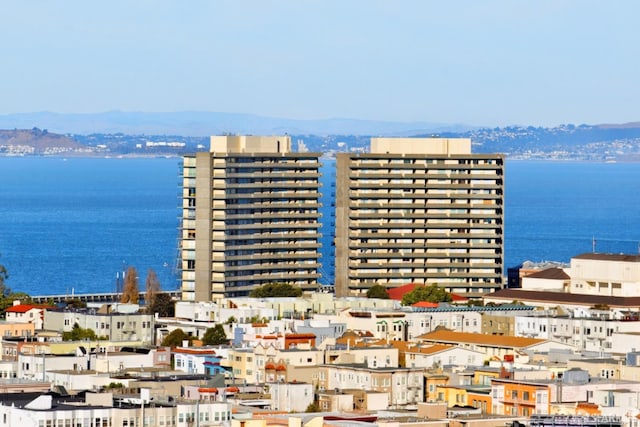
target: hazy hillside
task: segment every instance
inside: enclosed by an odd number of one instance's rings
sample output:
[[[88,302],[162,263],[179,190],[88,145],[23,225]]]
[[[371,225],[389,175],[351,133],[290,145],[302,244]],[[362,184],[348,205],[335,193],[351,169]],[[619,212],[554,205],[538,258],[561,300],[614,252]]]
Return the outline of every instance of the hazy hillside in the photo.
[[[45,128],[51,131],[66,134],[116,133],[135,134],[201,136],[227,133],[250,134],[310,134],[323,135],[344,134],[367,135],[412,135],[417,133],[456,132],[468,130],[469,126],[420,122],[400,122],[361,120],[338,118],[318,120],[299,120],[276,118],[245,114],[206,112],[185,112],[163,113],[129,112],[114,111],[94,114],[61,114],[48,112],[0,115],[0,129],[29,129],[33,127]]]
[[[0,130],[0,154],[6,154],[23,155],[27,154],[34,155],[52,154],[80,152],[85,152],[85,147],[69,136],[52,133],[37,128],[33,128],[29,130],[22,130],[18,129],[10,130]]]

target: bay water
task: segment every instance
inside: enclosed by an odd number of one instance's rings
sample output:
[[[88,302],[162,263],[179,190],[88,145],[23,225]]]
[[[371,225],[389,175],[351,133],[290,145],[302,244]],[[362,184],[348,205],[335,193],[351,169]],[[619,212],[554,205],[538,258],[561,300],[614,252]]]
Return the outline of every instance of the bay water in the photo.
[[[34,295],[115,292],[117,280],[129,266],[136,266],[141,289],[149,269],[154,269],[164,289],[178,289],[176,262],[179,233],[180,197],[180,158],[86,158],[0,157],[0,262],[9,272],[8,287]],[[505,267],[514,266],[526,260],[568,262],[572,256],[585,252],[638,253],[640,246],[640,165],[633,163],[607,163],[507,161],[505,181]],[[334,223],[332,200],[335,193],[335,160],[323,159],[322,195],[322,284],[333,283],[334,251],[332,235]]]

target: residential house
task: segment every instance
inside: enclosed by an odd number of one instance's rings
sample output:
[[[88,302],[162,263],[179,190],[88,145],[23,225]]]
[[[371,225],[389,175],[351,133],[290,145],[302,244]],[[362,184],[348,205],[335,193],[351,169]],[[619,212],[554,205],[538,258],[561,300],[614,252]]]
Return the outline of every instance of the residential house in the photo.
[[[5,318],[8,323],[29,323],[33,324],[36,330],[42,330],[44,323],[44,311],[54,308],[46,305],[23,304],[16,300],[13,305],[7,308]],[[4,331],[0,327],[0,332]],[[3,332],[2,337],[5,336]]]
[[[467,333],[455,332],[447,330],[439,330],[417,337],[421,342],[439,344],[456,345],[467,349],[484,353],[487,359],[494,358],[512,362],[519,358],[526,363],[529,357],[524,357],[526,352],[547,351],[550,349],[563,348],[572,349],[570,345],[563,344],[547,340],[532,338],[512,336],[486,335]]]
[[[154,315],[141,312],[137,304],[106,304],[97,310],[92,308],[82,309],[67,309],[45,310],[44,329],[59,330],[69,333],[76,324],[81,328],[93,330],[101,338],[107,340],[140,340],[146,344],[153,344],[155,319]]]
[[[379,392],[388,393],[390,406],[399,406],[414,405],[418,402],[422,402],[424,397],[423,388],[423,370],[419,368],[394,368],[390,367],[384,368],[379,367],[375,368],[355,364],[349,365],[327,365],[319,367],[318,385],[320,390],[327,390],[336,389],[340,390],[349,389],[361,389]]]

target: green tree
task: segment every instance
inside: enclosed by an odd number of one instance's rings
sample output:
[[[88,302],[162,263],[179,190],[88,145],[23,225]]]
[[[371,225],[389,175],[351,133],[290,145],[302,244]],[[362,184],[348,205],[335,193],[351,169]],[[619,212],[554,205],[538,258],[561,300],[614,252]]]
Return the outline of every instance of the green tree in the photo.
[[[66,307],[75,308],[85,308],[87,307],[87,303],[83,301],[78,298],[72,298],[65,300]]]
[[[134,266],[130,266],[127,271],[124,279],[123,292],[120,302],[123,303],[138,304],[139,295],[138,276],[137,271]]]
[[[93,330],[89,328],[85,329],[80,327],[78,323],[75,323],[71,331],[69,332],[63,332],[62,337],[63,341],[78,341],[87,339],[91,340],[95,340],[98,338],[96,334]]]
[[[191,340],[191,338],[180,328],[174,330],[165,337],[160,345],[176,348],[175,347],[181,346],[184,340]]]
[[[451,295],[444,289],[435,284],[428,286],[419,286],[404,295],[401,302],[402,305],[411,305],[423,301],[436,303],[443,302],[450,302],[452,299]]]
[[[202,339],[204,345],[217,345],[228,344],[228,340],[226,334],[222,325],[218,324],[212,328],[208,328],[205,332]]]
[[[0,317],[5,318],[6,310],[13,305],[14,301],[20,301],[21,303],[28,304],[32,302],[31,297],[27,294],[23,292],[13,292],[9,289],[7,293],[0,297]]]
[[[387,290],[385,286],[377,284],[375,284],[368,289],[366,294],[367,298],[385,299],[389,299],[389,295]]]
[[[148,313],[157,313],[161,317],[173,317],[175,314],[175,303],[171,298],[170,294],[166,293],[158,293],[155,297],[152,304],[147,307]]]
[[[313,402],[309,404],[305,411],[306,413],[310,413],[321,412],[321,410],[318,403],[314,402]]]
[[[147,273],[145,284],[145,303],[148,308],[154,306],[155,300],[161,289],[159,280],[154,270],[150,268]]]
[[[0,297],[4,297],[8,295],[12,291],[8,288],[7,288],[5,283],[9,276],[6,268],[4,265],[0,264]]]
[[[302,295],[302,290],[298,287],[293,286],[289,284],[283,283],[270,283],[254,289],[250,292],[250,296],[256,298],[279,297],[298,297]]]

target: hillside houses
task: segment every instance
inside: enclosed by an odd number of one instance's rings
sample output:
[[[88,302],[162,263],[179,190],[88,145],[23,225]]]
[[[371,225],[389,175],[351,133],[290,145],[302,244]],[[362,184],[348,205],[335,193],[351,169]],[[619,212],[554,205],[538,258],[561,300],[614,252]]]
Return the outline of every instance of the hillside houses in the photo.
[[[61,395],[77,407],[60,417],[66,421],[89,416],[111,425],[135,425],[141,417],[154,417],[154,424],[164,419],[164,425],[224,425],[240,420],[258,420],[262,413],[299,413],[315,407],[325,424],[333,417],[373,416],[362,422],[373,424],[402,423],[408,415],[427,424],[452,426],[488,420],[486,425],[504,425],[515,420],[525,421],[535,416],[613,417],[625,426],[636,426],[635,409],[640,391],[640,348],[637,329],[640,313],[632,297],[567,293],[577,285],[569,269],[535,274],[536,290],[507,289],[485,296],[485,304],[420,304],[407,308],[394,301],[308,293],[299,298],[231,298],[210,302],[179,302],[174,318],[160,318],[134,305],[114,304],[84,309],[14,306],[5,322],[0,365],[0,392],[24,390],[21,410],[0,403],[0,411],[10,419],[35,420],[46,426],[56,407],[66,412]],[[97,339],[63,341],[63,333],[77,326],[97,331]],[[228,342],[213,346],[202,343],[208,329],[222,323]],[[165,337],[180,328],[188,339],[172,347],[161,345]],[[611,293],[618,288],[602,277],[594,288]],[[605,298],[614,305],[589,304]],[[587,265],[595,260],[584,256]]]

